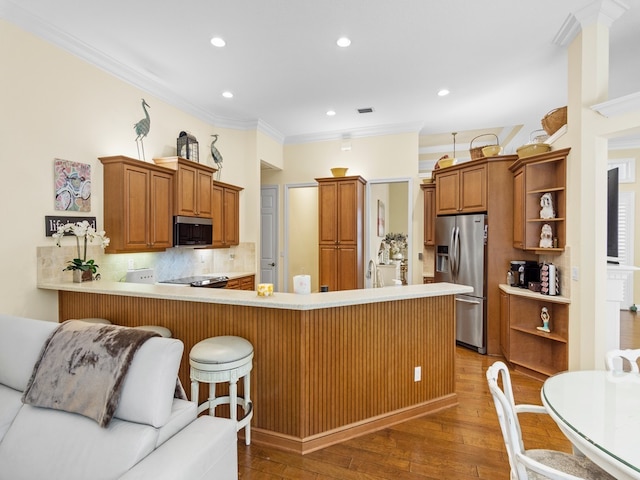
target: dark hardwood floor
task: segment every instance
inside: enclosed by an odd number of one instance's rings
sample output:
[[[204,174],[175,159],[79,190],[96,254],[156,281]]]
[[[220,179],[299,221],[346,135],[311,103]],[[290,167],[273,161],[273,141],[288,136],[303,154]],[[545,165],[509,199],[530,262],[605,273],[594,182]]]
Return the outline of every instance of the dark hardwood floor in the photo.
[[[465,480],[476,479],[509,480],[508,461],[493,402],[487,387],[485,373],[488,366],[501,358],[479,355],[458,346],[456,353],[456,388],[459,395],[459,406],[400,424],[302,456],[256,445],[246,446],[240,441],[238,450],[240,478],[247,480],[274,480],[287,479],[322,480],[336,479],[353,480],[376,480],[380,479],[401,480],[456,479]],[[521,418],[525,448],[547,448],[571,452],[571,446],[550,418],[545,415],[524,414]],[[512,380],[517,403],[541,404],[540,395],[541,382],[517,372],[512,372]],[[621,348],[640,348],[640,316],[621,312]]]

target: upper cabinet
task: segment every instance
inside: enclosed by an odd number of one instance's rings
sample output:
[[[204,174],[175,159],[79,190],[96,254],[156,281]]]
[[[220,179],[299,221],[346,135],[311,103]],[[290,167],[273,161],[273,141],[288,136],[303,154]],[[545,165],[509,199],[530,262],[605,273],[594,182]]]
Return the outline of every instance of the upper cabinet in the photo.
[[[329,286],[330,291],[363,288],[364,284],[364,202],[366,181],[362,177],[356,176],[344,177],[318,178],[319,230],[319,250],[320,284]]]
[[[174,214],[195,217],[212,218],[213,212],[212,184],[213,176],[216,169],[196,162],[179,157],[166,157],[164,158],[154,158],[154,162],[159,165],[175,170],[177,173],[175,184],[175,203]]]
[[[421,184],[420,187],[423,192],[424,220],[423,242],[425,246],[435,246],[435,229],[436,207],[436,191],[434,182],[429,184]]]
[[[213,222],[213,248],[224,248],[239,244],[239,193],[243,188],[213,180],[212,185],[212,198],[213,210],[212,214]]]
[[[487,163],[475,161],[456,166],[434,171],[436,186],[436,209],[437,215],[446,215],[464,213],[477,213],[487,211]]]
[[[173,179],[174,171],[135,159],[123,156],[100,157],[99,159],[104,166],[104,226],[111,240],[109,246],[104,250],[108,253],[120,253],[161,251],[172,246]]]
[[[571,148],[567,148],[516,160],[510,169],[513,173],[513,202],[514,206],[513,219],[513,235],[514,247],[524,250],[540,253],[559,253],[564,251],[566,239],[566,160]]]

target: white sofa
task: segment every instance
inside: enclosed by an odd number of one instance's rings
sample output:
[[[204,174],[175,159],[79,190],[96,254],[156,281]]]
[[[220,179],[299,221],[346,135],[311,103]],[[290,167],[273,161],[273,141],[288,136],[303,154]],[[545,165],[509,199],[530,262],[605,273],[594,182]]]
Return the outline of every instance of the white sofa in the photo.
[[[204,416],[196,418],[196,405],[190,402],[173,398],[178,370],[184,347],[178,339],[154,337],[146,341],[137,352],[126,376],[117,410],[107,428],[101,428],[96,421],[77,414],[23,404],[21,399],[45,341],[59,324],[52,322],[0,315],[0,480],[54,480],[149,479],[158,480],[237,479],[237,437],[235,423],[227,419]]]

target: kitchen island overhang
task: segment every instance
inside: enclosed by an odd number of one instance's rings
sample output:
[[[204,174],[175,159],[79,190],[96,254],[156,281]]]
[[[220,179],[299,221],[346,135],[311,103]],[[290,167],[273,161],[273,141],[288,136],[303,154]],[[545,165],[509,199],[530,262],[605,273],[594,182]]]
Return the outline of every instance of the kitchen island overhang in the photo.
[[[444,283],[322,293],[303,295],[276,292],[273,297],[258,297],[256,292],[106,282],[70,283],[41,284],[39,288],[58,290],[60,321],[72,318],[100,317],[128,327],[149,324],[165,326],[186,345],[179,373],[183,385],[189,385],[188,351],[200,340],[217,335],[238,335],[252,342],[255,353],[251,384],[254,409],[252,441],[304,454],[341,441],[458,404],[455,389],[455,294],[470,292],[470,287]],[[421,379],[415,382],[416,367],[420,367]],[[202,385],[201,398],[208,394]]]

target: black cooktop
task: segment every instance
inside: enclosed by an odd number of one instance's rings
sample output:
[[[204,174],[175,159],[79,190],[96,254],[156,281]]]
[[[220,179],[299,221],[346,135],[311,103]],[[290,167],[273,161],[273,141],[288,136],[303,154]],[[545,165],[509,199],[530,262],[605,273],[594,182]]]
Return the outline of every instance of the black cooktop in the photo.
[[[225,287],[228,281],[229,280],[227,276],[210,276],[205,275],[201,276],[193,276],[163,281],[159,283],[177,284],[186,285],[190,285],[194,287],[201,287],[220,288]]]

